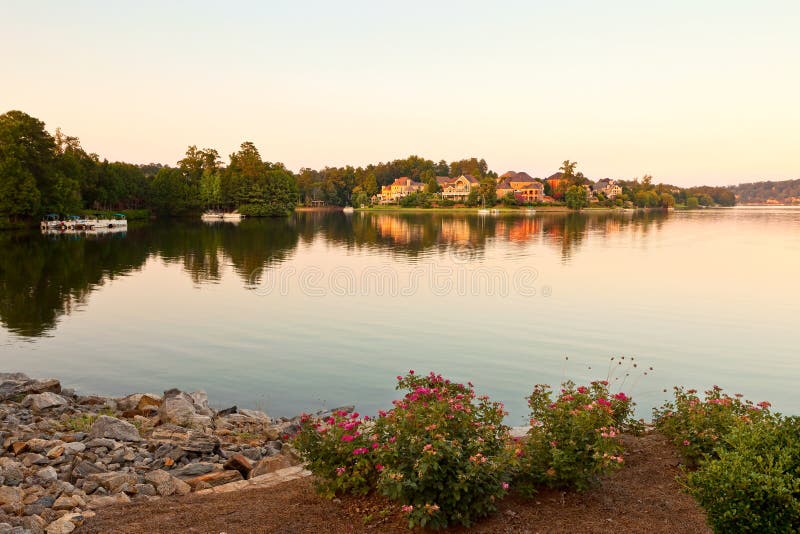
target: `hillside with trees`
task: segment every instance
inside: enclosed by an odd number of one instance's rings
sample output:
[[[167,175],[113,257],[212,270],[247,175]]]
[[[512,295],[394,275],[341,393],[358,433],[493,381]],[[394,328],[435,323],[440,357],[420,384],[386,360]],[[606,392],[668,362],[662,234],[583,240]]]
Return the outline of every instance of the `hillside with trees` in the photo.
[[[744,183],[734,186],[729,186],[727,189],[733,193],[741,204],[800,204],[800,179],[792,179],[794,180],[774,181],[767,181],[751,183]]]

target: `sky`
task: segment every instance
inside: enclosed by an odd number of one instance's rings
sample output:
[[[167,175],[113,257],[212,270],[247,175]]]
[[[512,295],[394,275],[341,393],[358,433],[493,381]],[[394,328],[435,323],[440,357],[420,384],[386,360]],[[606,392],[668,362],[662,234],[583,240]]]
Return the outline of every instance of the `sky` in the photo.
[[[54,2],[2,0],[0,14],[0,113],[18,108],[80,139],[85,149],[110,160],[175,164],[189,145],[215,148],[225,157],[246,140],[255,142],[265,160],[282,162],[291,168],[374,164],[415,154],[435,160],[483,156],[494,171],[523,170],[537,177],[554,173],[565,159],[573,160],[588,177],[631,178],[651,173],[655,180],[679,185],[730,184],[758,180],[800,178],[800,2],[718,0],[657,2],[619,1],[422,2],[330,1],[279,2],[99,1]]]

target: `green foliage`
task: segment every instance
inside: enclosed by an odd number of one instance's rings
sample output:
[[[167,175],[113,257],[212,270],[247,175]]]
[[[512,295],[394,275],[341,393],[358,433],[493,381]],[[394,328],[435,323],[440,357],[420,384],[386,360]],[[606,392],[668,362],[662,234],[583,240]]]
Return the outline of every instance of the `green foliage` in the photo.
[[[713,458],[687,477],[688,490],[706,510],[709,523],[717,533],[800,533],[800,418],[793,417],[782,419],[765,419],[752,424],[737,424],[715,450]]]
[[[752,183],[745,183],[725,188],[733,195],[734,203],[738,195],[739,201],[745,203],[764,203],[770,200],[776,200],[780,202],[793,203],[797,203],[800,198],[800,179],[792,179],[794,180],[774,181],[767,181]]]
[[[301,429],[292,442],[294,447],[306,463],[307,467],[315,476],[315,486],[322,495],[331,498],[338,493],[350,493],[363,495],[375,488],[379,472],[376,466],[375,453],[377,436],[364,430],[374,425],[367,417],[360,419],[358,413],[350,413],[340,410],[320,421],[307,415],[301,416]]]
[[[380,490],[390,498],[401,502],[408,515],[410,528],[416,525],[438,528],[457,523],[468,526],[475,520],[494,511],[498,500],[503,496],[507,487],[504,481],[507,464],[506,442],[508,429],[502,423],[505,414],[502,404],[491,402],[487,396],[477,397],[472,386],[454,383],[432,373],[427,376],[416,376],[412,371],[404,377],[398,377],[398,389],[408,391],[404,397],[394,402],[394,408],[387,413],[381,413],[376,425],[377,433],[384,437],[384,446],[379,453],[382,469],[379,482]]]
[[[403,207],[413,207],[430,208],[432,204],[430,198],[428,194],[422,191],[418,192],[412,193],[403,197],[399,200],[398,204]]]
[[[697,198],[692,196],[693,197],[688,197],[686,200],[686,207],[689,209],[697,209],[699,206],[699,202]]]
[[[579,210],[588,206],[588,197],[586,189],[584,187],[577,185],[573,185],[568,188],[565,194],[565,200],[566,204],[570,209]]]
[[[617,438],[632,413],[632,400],[623,393],[610,394],[607,381],[596,381],[587,386],[576,387],[572,381],[562,383],[561,393],[554,398],[551,388],[546,385],[537,385],[527,400],[531,409],[530,430],[526,440],[517,444],[515,454],[517,461],[517,483],[524,492],[533,493],[537,486],[544,485],[548,487],[586,489],[597,480],[598,476],[620,466],[623,461],[621,454],[623,448]]]
[[[684,459],[690,465],[696,465],[723,446],[725,435],[739,424],[748,424],[755,421],[768,420],[772,417],[768,401],[755,404],[749,400],[743,400],[741,395],[730,396],[717,386],[713,386],[702,399],[697,394],[697,390],[674,387],[674,400],[654,410],[653,417],[657,428],[675,443]]]

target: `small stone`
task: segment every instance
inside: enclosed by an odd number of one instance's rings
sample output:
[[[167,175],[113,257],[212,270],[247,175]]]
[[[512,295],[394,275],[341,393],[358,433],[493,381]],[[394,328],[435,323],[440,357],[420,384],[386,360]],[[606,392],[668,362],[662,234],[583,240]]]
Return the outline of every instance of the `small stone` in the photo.
[[[66,449],[63,445],[59,445],[52,448],[47,452],[46,456],[51,459],[56,459],[61,457],[64,453]]]
[[[52,466],[48,466],[37,471],[36,476],[42,483],[46,484],[54,481],[58,479],[58,474],[56,470]]]
[[[140,495],[149,496],[156,496],[157,494],[156,489],[152,485],[148,484],[138,484],[134,487],[136,494]]]
[[[86,447],[85,443],[77,442],[70,443],[66,443],[64,446],[65,451],[69,454],[78,454],[85,451]]]
[[[121,441],[136,442],[140,442],[141,438],[138,431],[134,425],[113,417],[102,415],[92,425],[89,435],[94,438],[107,438]]]
[[[245,480],[254,467],[248,458],[241,454],[235,453],[223,465],[224,469],[235,470],[239,471]]]
[[[90,508],[95,509],[117,504],[130,503],[130,498],[127,494],[123,493],[113,495],[96,497],[95,495],[90,498],[88,503]]]
[[[111,472],[107,473],[101,473],[89,475],[88,479],[96,482],[112,493],[116,493],[127,490],[130,491],[135,485],[139,483],[139,479],[135,474],[119,472]]]
[[[209,473],[217,469],[217,465],[209,463],[199,462],[197,463],[189,464],[186,466],[172,471],[172,475],[179,478],[190,478]]]
[[[53,505],[55,501],[54,497],[50,495],[46,495],[41,497],[36,501],[35,500],[34,504],[43,506],[47,508],[51,508]]]
[[[52,507],[55,510],[71,510],[78,506],[76,500],[68,496],[62,495],[56,499]]]
[[[21,504],[24,497],[24,493],[22,489],[15,487],[4,486],[0,486],[0,506],[12,505]]]
[[[154,486],[159,495],[166,496],[174,494],[185,495],[191,491],[190,486],[183,481],[162,470],[155,470],[145,475],[145,479]]]

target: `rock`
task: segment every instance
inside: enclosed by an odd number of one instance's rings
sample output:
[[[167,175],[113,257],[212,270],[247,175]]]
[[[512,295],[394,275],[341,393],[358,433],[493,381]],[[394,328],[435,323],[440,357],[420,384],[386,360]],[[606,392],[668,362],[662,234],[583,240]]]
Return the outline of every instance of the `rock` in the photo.
[[[208,484],[212,487],[232,482],[243,480],[243,478],[240,472],[235,470],[225,470],[223,471],[215,471],[189,479],[185,480],[188,485],[194,488],[200,483],[204,483]]]
[[[78,442],[70,442],[72,443],[67,443],[63,446],[67,454],[78,454],[86,450],[86,446],[84,443]]]
[[[249,419],[263,423],[270,424],[273,420],[264,412],[255,410],[245,409],[239,409],[237,413],[239,415]]]
[[[77,507],[78,505],[77,501],[73,498],[69,496],[63,495],[55,500],[52,506],[53,510],[71,510]]]
[[[92,425],[89,435],[94,438],[107,438],[121,441],[138,442],[142,440],[136,427],[130,423],[118,419],[113,417],[102,415]]]
[[[55,502],[55,498],[51,495],[45,495],[36,500],[33,504],[42,506],[47,508],[51,508]]]
[[[74,531],[76,527],[69,519],[68,516],[63,516],[63,517],[54,522],[47,526],[46,531],[47,534],[68,534]]]
[[[56,459],[61,457],[64,453],[66,449],[63,445],[57,445],[49,450],[46,454],[47,457],[51,459]]]
[[[162,470],[157,470],[146,474],[144,478],[154,486],[159,495],[166,496],[175,494],[182,495],[188,494],[192,488],[185,482],[177,478]]]
[[[151,440],[161,443],[166,443],[176,445],[185,451],[209,454],[220,445],[220,440],[216,436],[205,434],[202,432],[170,424],[167,424],[155,429],[151,435]],[[173,456],[174,461],[178,459]]]
[[[4,401],[21,395],[36,394],[48,392],[57,393],[61,393],[61,386],[59,381],[54,379],[40,380],[34,380],[21,373],[0,373],[0,401]]]
[[[38,515],[31,515],[33,516],[26,517],[22,519],[22,527],[32,534],[39,534],[43,532],[45,527],[47,523],[43,518]]]
[[[93,496],[89,499],[88,504],[90,508],[95,509],[117,504],[129,503],[130,499],[127,494],[123,493],[106,496],[98,496],[100,497]]]
[[[72,475],[74,479],[81,479],[86,478],[93,474],[104,473],[106,470],[86,460],[83,460],[74,467],[72,471]]]
[[[218,411],[217,414],[218,417],[223,417],[229,415],[234,414],[238,412],[238,407],[234,405],[235,406]]]
[[[0,469],[0,477],[4,478],[3,484],[9,486],[18,486],[25,478],[21,468],[21,463],[16,465],[9,465]]]
[[[12,527],[13,526],[8,523],[0,523],[0,534],[11,534],[12,532]]]
[[[85,443],[85,447],[90,449],[97,448],[105,448],[111,450],[118,448],[121,444],[113,439],[95,438]]]
[[[11,448],[12,452],[16,455],[22,454],[23,452],[27,451],[27,442],[17,441],[19,442],[14,442],[11,446]]]
[[[100,473],[89,475],[88,479],[97,483],[112,493],[118,493],[127,490],[130,492],[135,485],[139,483],[139,478],[135,474],[122,472],[111,472],[107,473]]]
[[[157,495],[156,489],[152,485],[148,484],[138,484],[133,487],[137,495],[141,495],[145,496],[152,497]]]
[[[24,492],[21,488],[5,486],[0,486],[0,506],[12,505],[21,504],[24,497]]]
[[[224,469],[232,470],[236,470],[241,473],[242,477],[246,479],[253,468],[252,464],[248,458],[241,454],[235,453],[223,465]]]
[[[252,470],[250,474],[250,478],[274,472],[280,469],[290,467],[299,463],[290,456],[282,454],[275,456],[267,457],[258,462]]]
[[[164,392],[164,396],[159,407],[159,418],[163,424],[173,424],[186,427],[203,427],[210,426],[212,413],[208,407],[201,404],[196,404],[194,398],[190,395],[178,390],[173,389]]]
[[[58,480],[58,473],[55,468],[51,466],[47,466],[37,471],[36,476],[43,484],[47,484],[54,481]]]
[[[43,392],[45,393],[30,394],[25,397],[22,402],[23,406],[31,409],[36,412],[40,412],[50,408],[58,407],[68,405],[69,401],[60,395],[52,392]]]
[[[219,469],[219,468],[216,464],[201,462],[190,464],[186,466],[172,471],[172,475],[182,479],[196,477],[196,476],[206,474]]]

